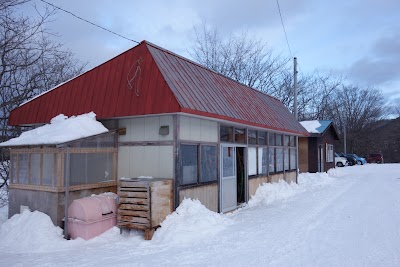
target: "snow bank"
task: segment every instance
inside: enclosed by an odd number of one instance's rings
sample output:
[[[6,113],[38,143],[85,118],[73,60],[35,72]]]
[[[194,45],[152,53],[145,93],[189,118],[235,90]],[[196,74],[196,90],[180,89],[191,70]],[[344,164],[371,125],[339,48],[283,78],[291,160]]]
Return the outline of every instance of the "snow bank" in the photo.
[[[96,115],[93,111],[89,113],[76,116],[71,116],[69,119],[66,115],[61,114],[53,118],[49,124],[37,128],[23,133],[18,137],[2,143],[1,142],[0,146],[12,146],[31,145],[54,144],[59,144],[107,132],[109,131],[100,122],[96,121]]]
[[[321,125],[319,121],[318,120],[315,120],[311,121],[303,121],[299,123],[310,133],[319,133],[316,129],[320,127]]]
[[[232,224],[232,220],[223,215],[209,210],[198,200],[184,199],[175,211],[171,214],[163,221],[160,228],[155,232],[153,238],[154,242],[169,242],[179,244],[193,242],[209,237],[219,232]]]
[[[298,185],[294,183],[289,184],[281,179],[278,183],[265,183],[257,189],[256,194],[252,196],[248,203],[248,207],[252,207],[260,205],[267,205],[277,201],[283,201],[287,199],[292,197],[298,193],[304,191],[304,189]]]
[[[260,205],[268,205],[275,202],[282,202],[287,200],[300,193],[311,190],[331,184],[336,180],[330,174],[324,173],[303,173],[299,175],[298,180],[298,184],[294,183],[289,184],[282,180],[276,183],[265,183],[257,189],[256,194],[252,196],[248,203],[248,207],[252,207]]]
[[[1,225],[0,230],[0,251],[21,252],[38,252],[52,250],[56,247],[60,247],[60,244],[68,242],[63,237],[61,228],[54,226],[49,216],[41,212],[37,211],[32,212],[26,209],[23,213],[15,215]]]

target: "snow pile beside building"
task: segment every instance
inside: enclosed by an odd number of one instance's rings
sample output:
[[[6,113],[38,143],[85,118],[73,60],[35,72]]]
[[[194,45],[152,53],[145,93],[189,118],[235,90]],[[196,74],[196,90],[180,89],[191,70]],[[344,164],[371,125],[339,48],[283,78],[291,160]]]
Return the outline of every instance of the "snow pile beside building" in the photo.
[[[299,193],[304,191],[304,189],[295,183],[289,184],[281,179],[278,183],[265,183],[257,189],[256,194],[249,200],[248,205],[250,207],[261,205],[267,205],[277,201],[283,201],[290,198]]]
[[[107,132],[109,131],[101,123],[96,120],[96,114],[93,112],[90,113],[68,117],[62,114],[59,115],[53,118],[50,123],[32,130],[24,132],[18,137],[0,144],[0,146],[11,146],[34,145],[59,144]]]
[[[339,176],[328,174],[330,173],[321,172],[323,173],[305,173],[299,174],[298,181],[298,185],[306,190],[312,190],[319,187],[328,185],[334,182],[335,181],[334,177],[338,177]]]
[[[160,228],[154,233],[153,240],[156,242],[160,242],[164,243],[169,242],[178,244],[192,242],[205,238],[209,238],[210,236],[219,232],[232,224],[232,221],[224,215],[211,211],[201,204],[199,200],[184,199],[176,210],[176,211],[169,215],[162,223]]]
[[[26,209],[23,213],[14,215],[13,217],[3,223],[0,228],[0,251],[29,252],[39,252],[51,250],[55,248],[60,248],[61,243],[66,243],[67,241],[63,237],[61,228],[55,226],[48,215],[38,211],[31,212]]]
[[[276,183],[265,183],[257,189],[256,194],[250,199],[248,203],[248,207],[252,207],[260,205],[268,205],[275,202],[280,201],[284,201],[291,198],[296,195],[303,192],[311,190],[331,184],[336,180],[331,176],[337,176],[324,173],[301,173],[298,178],[298,184],[294,183],[289,184],[282,180]]]

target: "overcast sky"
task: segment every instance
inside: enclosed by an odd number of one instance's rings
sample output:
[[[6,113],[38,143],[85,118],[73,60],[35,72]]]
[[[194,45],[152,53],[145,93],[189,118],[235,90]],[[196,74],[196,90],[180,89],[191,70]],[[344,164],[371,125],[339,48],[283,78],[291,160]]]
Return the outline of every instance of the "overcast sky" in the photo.
[[[345,76],[350,81],[358,85],[380,88],[386,97],[400,106],[400,0],[345,0],[331,1],[309,0],[279,0],[282,14],[292,52],[298,59],[300,72],[309,73],[316,69],[323,72],[328,71]],[[73,13],[137,41],[147,40],[183,56],[190,57],[187,51],[193,38],[193,25],[199,25],[203,19],[209,24],[218,28],[219,32],[228,34],[243,31],[260,37],[270,45],[277,54],[290,55],[286,43],[277,7],[276,0],[248,0],[244,1],[224,0],[150,0],[146,1],[126,0],[46,0]],[[79,59],[88,63],[88,67],[93,67],[123,52],[136,44],[97,28],[59,10],[49,27],[60,35],[59,41],[74,52]],[[45,6],[40,0],[33,0],[39,6]]]

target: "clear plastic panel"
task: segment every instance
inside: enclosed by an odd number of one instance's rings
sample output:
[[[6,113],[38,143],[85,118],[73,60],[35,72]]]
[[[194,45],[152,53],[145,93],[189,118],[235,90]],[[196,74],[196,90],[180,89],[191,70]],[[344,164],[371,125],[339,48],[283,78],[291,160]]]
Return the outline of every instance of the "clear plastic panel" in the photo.
[[[29,155],[27,154],[19,154],[18,156],[19,160],[18,173],[18,183],[21,184],[28,184],[28,162]]]
[[[51,186],[56,184],[55,181],[56,180],[55,173],[56,173],[55,170],[56,166],[55,165],[55,155],[57,154],[51,153],[46,153],[48,154],[43,154],[43,162],[42,181],[42,185]],[[53,182],[54,179],[54,184]]]
[[[71,153],[70,156],[70,185],[94,184],[113,180],[114,167],[113,160],[113,153]],[[65,157],[65,162],[67,159],[67,157]],[[65,167],[67,166],[66,162],[65,163]]]
[[[30,166],[29,170],[30,184],[35,185],[39,185],[40,183],[40,158],[41,158],[40,154],[36,153],[32,154],[30,154]]]

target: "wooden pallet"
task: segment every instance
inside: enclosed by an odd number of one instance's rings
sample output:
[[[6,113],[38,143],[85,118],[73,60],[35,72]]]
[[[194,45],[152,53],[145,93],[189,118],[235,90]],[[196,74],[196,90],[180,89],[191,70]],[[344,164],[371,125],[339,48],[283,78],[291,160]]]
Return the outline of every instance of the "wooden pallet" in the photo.
[[[151,240],[155,230],[166,217],[169,214],[173,211],[173,179],[150,178],[132,178],[130,179],[121,179],[118,183],[118,190],[119,202],[117,214],[117,226],[125,228],[143,230],[145,233],[145,240]]]

